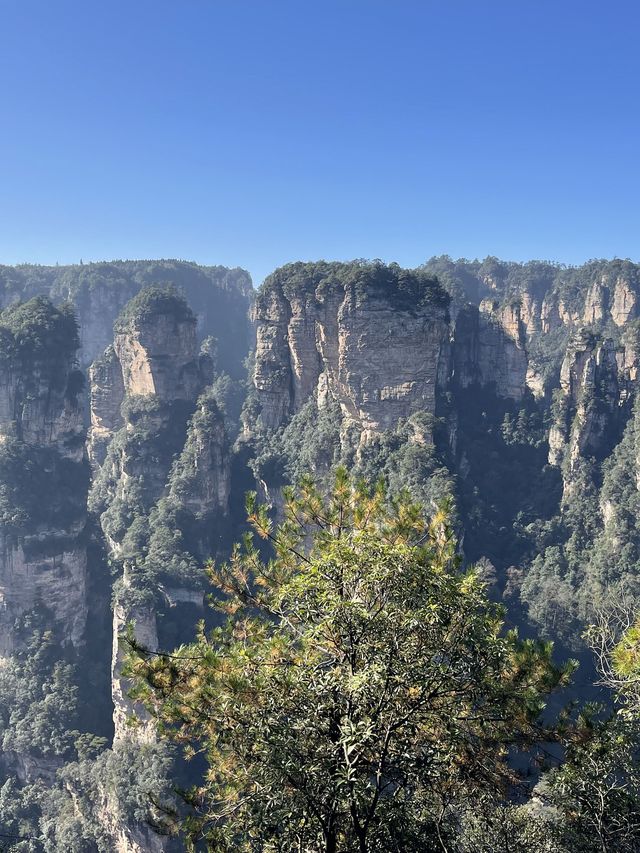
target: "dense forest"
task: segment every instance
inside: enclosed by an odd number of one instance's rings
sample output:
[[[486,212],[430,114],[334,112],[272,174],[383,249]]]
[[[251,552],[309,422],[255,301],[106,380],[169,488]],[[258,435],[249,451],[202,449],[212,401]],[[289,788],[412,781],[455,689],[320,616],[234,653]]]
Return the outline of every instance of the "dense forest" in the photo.
[[[632,851],[640,849],[640,809],[637,598],[640,573],[640,266],[619,259],[576,266],[436,258],[413,270],[375,261],[296,263],[279,268],[254,292],[247,272],[174,261],[130,261],[68,267],[0,266],[0,845],[15,851],[420,851]]]

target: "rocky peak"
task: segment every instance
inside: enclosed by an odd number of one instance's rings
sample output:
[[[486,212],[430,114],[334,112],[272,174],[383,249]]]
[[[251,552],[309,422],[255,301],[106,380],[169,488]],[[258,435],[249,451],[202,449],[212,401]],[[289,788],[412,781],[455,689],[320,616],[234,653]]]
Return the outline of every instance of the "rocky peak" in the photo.
[[[428,276],[378,264],[318,264],[290,264],[268,279],[256,302],[257,343],[254,379],[262,423],[269,428],[276,428],[298,411],[311,396],[322,406],[329,400],[339,402],[346,428],[359,430],[362,442],[418,409],[434,412],[437,386],[447,375],[449,340],[447,296]]]
[[[200,353],[196,339],[196,320],[184,298],[168,287],[143,290],[125,308],[115,326],[114,343],[91,368],[91,426],[89,444],[92,459],[96,462],[96,474],[89,504],[99,518],[112,560],[122,568],[113,614],[112,696],[117,740],[126,734],[126,720],[133,707],[121,676],[122,654],[118,638],[128,621],[133,623],[137,641],[152,649],[157,648],[157,610],[162,597],[172,611],[179,605],[202,605],[204,580],[201,567],[219,544],[221,519],[226,515],[230,485],[230,458],[226,426],[212,386],[204,388],[213,379],[215,342],[207,339]],[[153,732],[143,728],[140,738],[153,738]]]
[[[54,446],[64,455],[82,458],[83,430],[82,407],[78,399],[84,387],[84,379],[75,362],[79,341],[76,321],[71,311],[56,309],[47,299],[39,297],[5,310],[0,317],[0,434],[37,446]]]
[[[172,287],[162,288],[148,288],[140,292],[126,307],[116,324],[113,348],[121,366],[125,392],[130,395],[144,395],[155,394],[163,401],[182,399],[193,399],[197,394],[201,385],[198,364],[196,334],[196,319],[186,303]]]

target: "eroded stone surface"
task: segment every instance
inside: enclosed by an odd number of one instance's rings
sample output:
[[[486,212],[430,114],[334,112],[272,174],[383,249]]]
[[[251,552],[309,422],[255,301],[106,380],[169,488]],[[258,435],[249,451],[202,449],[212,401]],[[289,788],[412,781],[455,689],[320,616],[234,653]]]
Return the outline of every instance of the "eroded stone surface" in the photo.
[[[340,403],[346,426],[358,429],[364,439],[394,425],[398,419],[418,410],[434,412],[439,376],[446,374],[449,352],[449,328],[446,308],[431,305],[416,311],[403,311],[381,296],[358,300],[352,292],[331,293],[320,299],[287,298],[274,287],[257,305],[257,343],[254,382],[260,404],[260,417],[265,426],[276,429],[314,396],[321,407],[330,399]]]

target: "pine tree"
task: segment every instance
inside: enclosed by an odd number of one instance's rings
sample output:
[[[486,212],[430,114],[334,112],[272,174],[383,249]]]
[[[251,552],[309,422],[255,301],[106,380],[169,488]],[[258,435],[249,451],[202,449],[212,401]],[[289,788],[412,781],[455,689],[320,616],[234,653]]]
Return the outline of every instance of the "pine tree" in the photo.
[[[225,614],[224,623],[207,634],[201,624],[195,641],[169,654],[150,654],[132,640],[128,674],[137,680],[136,695],[157,719],[159,735],[183,744],[188,752],[205,751],[208,769],[203,784],[188,795],[193,811],[185,826],[192,846],[200,838],[213,851],[399,851],[443,849],[454,805],[486,791],[504,790],[514,780],[507,761],[509,751],[552,735],[539,723],[546,693],[567,682],[572,666],[554,667],[551,644],[520,640],[514,632],[504,633],[501,608],[489,601],[476,571],[461,571],[446,506],[427,522],[423,509],[405,495],[391,501],[381,483],[371,490],[339,470],[327,499],[308,478],[298,488],[285,490],[284,520],[276,525],[252,494],[248,499],[249,521],[272,550],[268,560],[249,534],[227,564],[208,567],[216,591],[215,606]]]

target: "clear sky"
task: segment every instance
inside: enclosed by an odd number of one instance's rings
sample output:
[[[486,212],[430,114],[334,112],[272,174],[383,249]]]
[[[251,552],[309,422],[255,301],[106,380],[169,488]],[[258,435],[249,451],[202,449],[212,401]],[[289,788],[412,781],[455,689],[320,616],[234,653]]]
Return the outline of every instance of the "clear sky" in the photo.
[[[635,0],[141,0],[0,0],[0,262],[62,263],[113,258],[172,257],[247,267],[257,283],[277,265],[296,259],[376,257],[414,266],[433,254],[473,257],[494,254],[509,259],[543,258],[575,263],[593,257],[640,257],[640,4]]]

